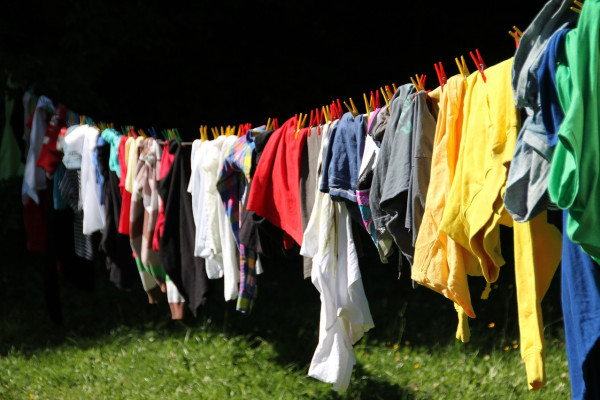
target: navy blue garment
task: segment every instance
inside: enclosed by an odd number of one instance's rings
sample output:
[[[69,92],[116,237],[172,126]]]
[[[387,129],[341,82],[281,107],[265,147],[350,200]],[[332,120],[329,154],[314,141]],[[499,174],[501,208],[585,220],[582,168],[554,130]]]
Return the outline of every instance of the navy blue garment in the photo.
[[[537,73],[541,104],[542,117],[543,123],[547,133],[547,138],[550,146],[555,146],[558,141],[558,128],[560,124],[557,120],[563,121],[564,115],[558,99],[556,87],[556,66],[560,57],[559,52],[564,52],[564,38],[569,29],[563,29],[556,32],[549,41],[545,52],[541,60]]]
[[[600,266],[593,261],[580,247],[569,239],[567,234],[563,233],[561,276],[561,297],[565,330],[565,337],[571,388],[572,399],[596,399],[600,398],[600,338]],[[563,210],[563,226],[566,226],[566,221],[568,210]]]
[[[563,230],[561,274],[561,300],[562,304],[566,346],[570,378],[572,399],[600,399],[600,331],[600,267],[576,244],[571,241]],[[557,133],[560,125],[564,118],[564,113],[559,103],[555,83],[556,66],[564,55],[563,40],[567,30],[558,31],[550,40],[538,71],[538,79],[540,87],[540,102],[543,120],[546,127],[548,140],[552,145],[556,144],[558,137]],[[563,227],[566,226],[568,210],[563,210]]]
[[[356,191],[359,172],[363,154],[366,134],[366,124],[362,115],[358,115],[354,118],[351,113],[347,112],[342,117],[338,123],[331,132],[324,162],[322,178],[319,190],[325,193],[329,193],[333,201],[340,201],[343,199],[356,203]]]

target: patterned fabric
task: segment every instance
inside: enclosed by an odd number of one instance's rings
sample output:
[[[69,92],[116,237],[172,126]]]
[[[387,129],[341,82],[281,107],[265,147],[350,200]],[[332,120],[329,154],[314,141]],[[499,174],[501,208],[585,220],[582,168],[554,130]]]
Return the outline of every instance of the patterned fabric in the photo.
[[[237,311],[244,313],[250,312],[256,297],[256,252],[240,243],[239,238],[241,208],[245,201],[251,185],[253,172],[253,160],[255,151],[254,135],[265,132],[264,126],[250,131],[239,139],[226,156],[217,183],[217,189],[224,204],[226,213],[231,223],[232,230],[240,252],[240,277],[238,298],[236,307]]]
[[[240,137],[236,143],[230,150],[229,154],[226,155],[217,183],[217,188],[225,207],[226,212],[229,218],[236,241],[239,246],[239,235],[240,207],[243,203],[246,195],[247,182],[250,182],[252,169],[252,159],[255,147],[251,132],[246,135]]]
[[[256,266],[257,256],[256,252],[249,248],[247,248],[242,244],[240,244],[240,278],[238,298],[236,306],[236,310],[246,314],[251,311],[255,301],[257,289],[256,282]]]
[[[166,273],[160,262],[158,253],[151,248],[156,220],[158,214],[157,165],[160,148],[153,138],[144,140],[139,147],[139,158],[137,163],[133,187],[130,214],[130,238],[131,246],[138,263],[138,268],[143,281],[146,282],[145,289],[153,289],[154,285],[142,275],[149,274],[154,278],[162,293],[166,293]],[[155,291],[147,291],[150,303],[158,302],[159,298],[154,297]]]
[[[66,169],[64,175],[59,184],[59,189],[62,197],[73,210],[74,214],[73,222],[74,224],[74,243],[75,253],[79,256],[88,260],[93,260],[93,247],[91,237],[83,234],[83,213],[79,206],[80,169]]]

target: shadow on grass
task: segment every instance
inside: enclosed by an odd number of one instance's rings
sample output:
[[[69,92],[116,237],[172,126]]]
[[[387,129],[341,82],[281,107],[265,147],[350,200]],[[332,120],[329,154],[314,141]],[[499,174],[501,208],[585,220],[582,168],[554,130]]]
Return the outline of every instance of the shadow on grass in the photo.
[[[45,308],[43,274],[44,255],[26,252],[23,226],[17,226],[0,240],[2,259],[0,270],[0,289],[3,304],[0,310],[0,355],[4,356],[12,350],[28,355],[66,343],[75,343],[80,347],[94,346],[94,341],[119,334],[122,327],[142,331],[160,330],[164,335],[198,328],[231,336],[238,335],[264,338],[276,348],[278,363],[306,371],[317,343],[320,304],[318,292],[309,279],[302,279],[302,258],[295,256],[264,260],[265,273],[258,278],[258,298],[251,314],[245,315],[235,312],[235,303],[223,301],[223,280],[213,281],[213,293],[201,315],[194,319],[188,311],[184,322],[171,321],[168,304],[150,305],[140,283],[129,293],[121,292],[109,282],[101,257],[95,262],[95,288],[90,292],[83,291],[61,278],[60,284],[63,319],[63,325],[52,324]],[[361,231],[364,253],[361,262],[363,281],[375,326],[364,339],[372,344],[409,342],[415,345],[435,347],[453,344],[457,320],[452,303],[442,296],[424,287],[413,288],[407,267],[398,280],[397,260],[382,265],[368,235]],[[487,350],[493,347],[501,348],[507,341],[518,340],[518,326],[510,231],[503,230],[503,250],[508,262],[501,270],[500,277],[488,300],[480,300],[478,296],[484,286],[482,278],[470,279],[473,302],[478,318],[470,321],[472,339],[469,348]],[[546,335],[559,335],[562,328],[558,280],[556,276],[542,306],[547,327]],[[362,398],[377,398],[378,386],[389,384],[371,379],[358,365],[354,376],[365,376]],[[382,388],[394,397],[400,390],[393,386]],[[17,220],[18,211],[10,218]]]

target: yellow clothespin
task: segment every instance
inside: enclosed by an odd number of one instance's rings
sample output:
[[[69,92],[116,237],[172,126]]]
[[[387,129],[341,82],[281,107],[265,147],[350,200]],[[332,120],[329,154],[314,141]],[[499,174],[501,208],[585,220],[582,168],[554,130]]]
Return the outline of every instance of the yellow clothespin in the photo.
[[[367,98],[366,94],[363,91],[363,97],[365,105],[366,112],[367,122],[369,121],[370,113],[370,106],[368,101]]]
[[[271,127],[271,122],[272,122],[271,118],[268,118],[268,120],[266,126],[266,130],[269,131]]]
[[[352,113],[353,117],[356,117],[359,113],[354,103],[352,98],[351,97],[349,98],[352,108]]]
[[[583,3],[576,0],[573,1],[573,3],[578,7],[572,7],[571,5],[570,10],[571,10],[575,12],[580,14],[582,10],[583,4]]]
[[[81,125],[83,125],[84,124],[85,116],[83,115],[79,115],[80,126]]]
[[[382,94],[384,100],[387,106],[389,111],[391,111],[390,104],[387,94],[383,87],[381,87],[380,90]]]
[[[460,74],[466,79],[470,74],[465,61],[464,56],[461,56],[461,60],[459,61],[460,60],[456,57],[455,56],[455,61],[458,67]]]

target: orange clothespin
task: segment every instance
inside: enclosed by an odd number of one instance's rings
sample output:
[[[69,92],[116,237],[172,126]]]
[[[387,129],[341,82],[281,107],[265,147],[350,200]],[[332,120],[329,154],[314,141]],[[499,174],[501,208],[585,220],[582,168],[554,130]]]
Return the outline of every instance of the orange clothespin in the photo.
[[[476,56],[474,55],[472,51],[470,51],[470,55],[477,68],[481,74],[484,81],[485,82],[486,82],[486,78],[484,72],[484,68],[485,70],[486,66],[480,54],[478,49],[476,49]]]
[[[447,81],[447,77],[445,71],[443,67],[442,62],[440,62],[436,64],[434,62],[434,66],[441,88],[442,92]]]
[[[387,94],[384,88],[382,87],[381,86],[380,90],[382,94],[384,100],[387,106],[389,111],[391,111],[389,99]]]
[[[583,3],[576,0],[573,1],[573,3],[578,7],[572,7],[571,5],[570,10],[571,10],[579,14],[581,13],[583,5]]]
[[[514,32],[513,32],[509,30],[508,32],[515,41],[515,45],[517,49],[521,38],[523,34],[516,26],[513,26]]]
[[[461,56],[460,61],[459,61],[458,57],[455,57],[455,61],[458,67],[460,74],[466,79],[470,74],[465,61],[464,56]]]

